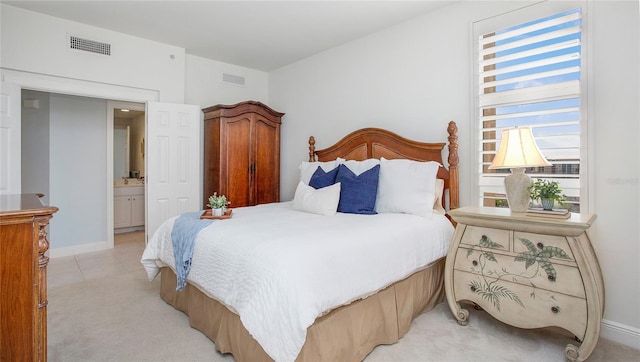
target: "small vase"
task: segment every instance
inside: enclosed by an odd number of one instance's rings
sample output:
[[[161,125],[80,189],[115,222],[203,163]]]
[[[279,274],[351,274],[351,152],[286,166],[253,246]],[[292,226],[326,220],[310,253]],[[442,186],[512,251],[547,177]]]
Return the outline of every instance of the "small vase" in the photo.
[[[215,208],[213,209],[212,210],[212,215],[215,216],[223,216],[224,212],[223,208]]]
[[[554,205],[554,200],[544,198],[546,199],[541,199],[541,202],[543,210],[552,210]]]

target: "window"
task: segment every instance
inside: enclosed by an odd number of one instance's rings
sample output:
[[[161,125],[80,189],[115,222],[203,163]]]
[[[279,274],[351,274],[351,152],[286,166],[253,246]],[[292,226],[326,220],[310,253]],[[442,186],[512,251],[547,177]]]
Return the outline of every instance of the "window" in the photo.
[[[573,9],[516,25],[486,32],[475,26],[477,79],[478,90],[477,107],[479,133],[479,189],[480,203],[485,206],[507,207],[503,181],[509,170],[488,170],[498,148],[502,129],[515,126],[530,126],[539,147],[552,166],[530,168],[525,171],[534,179],[541,178],[558,181],[567,198],[565,206],[576,212],[580,212],[581,137],[583,106],[581,79],[584,79],[582,61],[582,9]]]

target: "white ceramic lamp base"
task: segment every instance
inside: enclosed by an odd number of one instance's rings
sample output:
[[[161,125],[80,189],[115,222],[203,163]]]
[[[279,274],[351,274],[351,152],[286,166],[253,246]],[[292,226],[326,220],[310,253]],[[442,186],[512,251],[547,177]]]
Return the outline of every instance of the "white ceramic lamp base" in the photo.
[[[530,177],[524,173],[525,168],[511,168],[511,174],[504,179],[505,187],[509,207],[512,212],[526,212],[528,209],[530,199],[529,194],[529,188],[532,184],[532,181]]]

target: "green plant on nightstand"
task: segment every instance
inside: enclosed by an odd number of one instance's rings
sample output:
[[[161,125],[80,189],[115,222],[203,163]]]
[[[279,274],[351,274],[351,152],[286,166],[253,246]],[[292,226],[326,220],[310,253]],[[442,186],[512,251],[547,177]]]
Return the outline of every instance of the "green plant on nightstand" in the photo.
[[[566,195],[564,195],[562,191],[559,187],[559,183],[557,181],[553,181],[541,179],[537,179],[532,186],[529,187],[530,197],[533,200],[540,200],[543,210],[552,210],[555,202],[562,204],[566,199]]]

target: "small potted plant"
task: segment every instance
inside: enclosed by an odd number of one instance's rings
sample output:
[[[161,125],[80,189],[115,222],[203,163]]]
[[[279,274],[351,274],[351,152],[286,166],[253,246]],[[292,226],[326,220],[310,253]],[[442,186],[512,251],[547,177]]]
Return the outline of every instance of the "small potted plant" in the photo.
[[[206,205],[212,209],[212,215],[215,216],[220,216],[224,215],[225,209],[229,202],[227,200],[225,195],[218,196],[216,191],[215,193],[209,197],[209,203],[210,204]]]
[[[556,181],[545,180],[541,179],[537,179],[532,186],[529,187],[530,196],[532,200],[540,200],[543,210],[552,210],[556,202],[562,204],[566,199],[566,195],[564,195],[559,187],[559,183]]]

